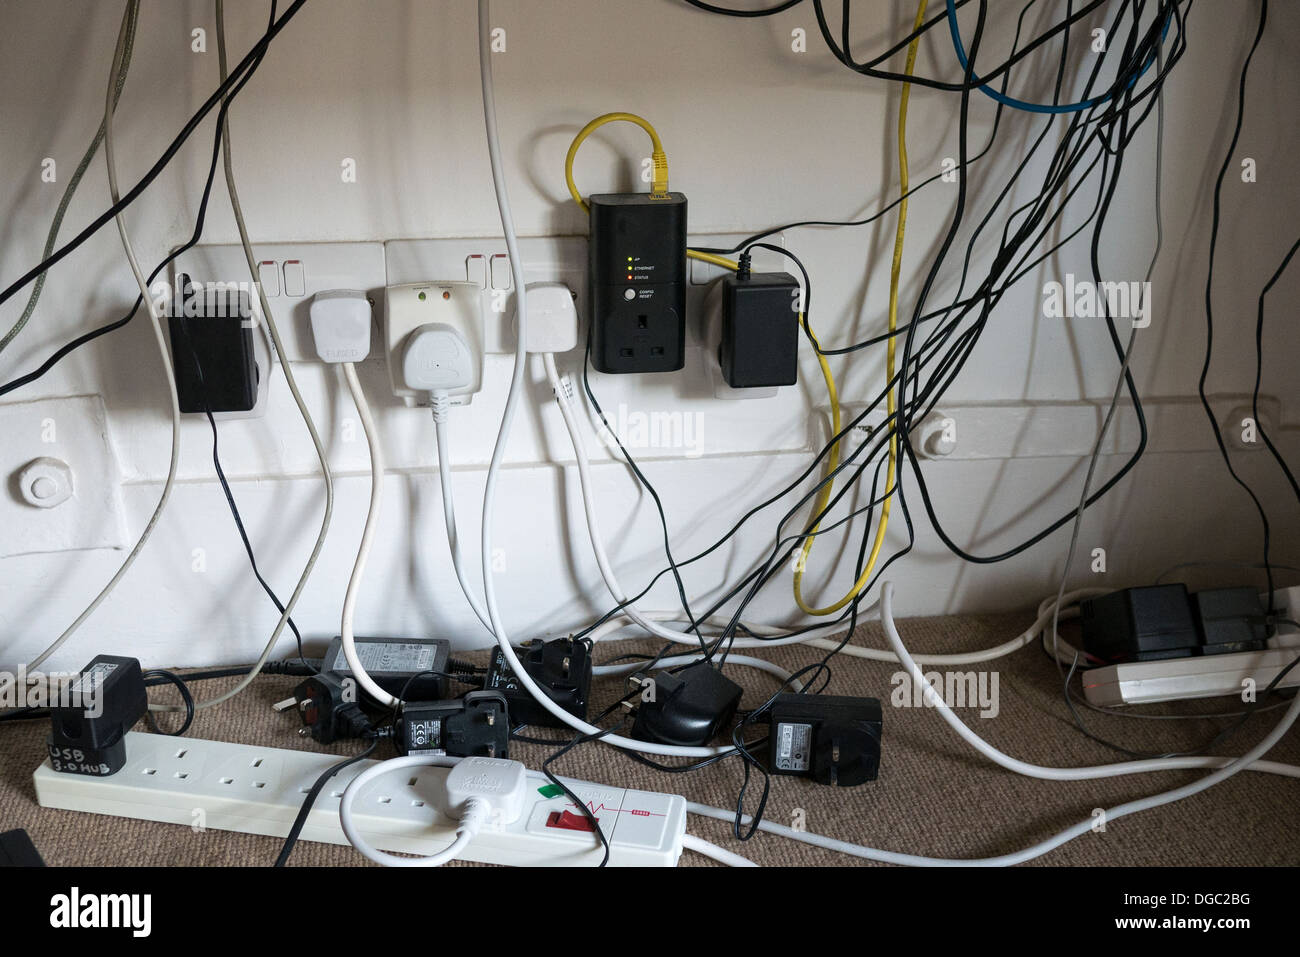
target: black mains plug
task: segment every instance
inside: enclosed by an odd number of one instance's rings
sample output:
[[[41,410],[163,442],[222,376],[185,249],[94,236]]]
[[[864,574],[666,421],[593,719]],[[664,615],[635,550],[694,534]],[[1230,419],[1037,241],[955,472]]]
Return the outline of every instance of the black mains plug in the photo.
[[[685,366],[687,200],[682,193],[669,193],[665,199],[652,199],[648,193],[590,195],[590,228],[588,250],[588,301],[590,305],[593,366],[603,373],[648,373],[677,371]]]

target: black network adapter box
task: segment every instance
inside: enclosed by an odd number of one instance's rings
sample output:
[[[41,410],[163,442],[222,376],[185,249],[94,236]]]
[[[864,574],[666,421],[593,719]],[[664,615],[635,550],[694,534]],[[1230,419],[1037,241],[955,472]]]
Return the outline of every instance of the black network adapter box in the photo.
[[[589,197],[588,289],[593,365],[603,373],[652,373],[680,370],[685,363],[687,200],[682,193],[669,193],[665,199],[652,199],[648,193],[598,194]]]

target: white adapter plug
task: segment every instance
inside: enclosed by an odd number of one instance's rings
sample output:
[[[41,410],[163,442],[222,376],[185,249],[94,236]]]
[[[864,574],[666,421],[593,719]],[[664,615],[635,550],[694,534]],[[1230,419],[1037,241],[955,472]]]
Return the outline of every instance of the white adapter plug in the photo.
[[[385,291],[385,347],[393,393],[409,406],[432,406],[435,391],[444,391],[452,405],[466,405],[481,387],[484,356],[484,325],[480,287],[475,283],[454,281],[417,283],[389,286]],[[436,369],[426,366],[426,361],[441,354],[450,346],[450,340],[440,342],[437,336],[415,347],[414,337],[426,329],[442,326],[458,332],[469,360],[467,367],[457,359],[457,369],[470,373],[463,384],[431,388],[425,383],[443,374]],[[417,382],[407,381],[408,353]]]
[[[472,798],[488,803],[492,823],[496,825],[510,825],[522,816],[528,787],[526,766],[517,761],[476,756],[463,759],[449,771],[446,781],[448,813],[453,816],[459,815]]]
[[[578,319],[573,291],[563,282],[548,281],[527,284],[528,324],[525,348],[528,353],[564,353],[576,348],[578,341]],[[517,317],[511,320],[517,338],[518,330]]]
[[[463,335],[456,329],[446,323],[429,323],[418,328],[407,336],[402,354],[402,378],[406,387],[417,391],[450,396],[467,394],[477,390],[481,373],[482,357],[471,350]]]
[[[369,355],[371,343],[371,307],[365,292],[359,290],[338,289],[317,292],[310,303],[310,316],[313,338],[317,353],[323,361],[332,363],[357,362],[364,360]]]

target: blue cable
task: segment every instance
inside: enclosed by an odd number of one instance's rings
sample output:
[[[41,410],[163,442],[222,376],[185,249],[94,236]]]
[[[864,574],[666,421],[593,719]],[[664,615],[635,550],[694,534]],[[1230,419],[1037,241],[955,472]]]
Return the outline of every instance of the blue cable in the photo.
[[[1070,104],[1041,104],[1028,102],[1011,97],[988,85],[973,73],[970,78],[980,84],[978,89],[994,100],[1004,105],[1030,112],[1049,114],[1065,114],[1083,111],[1112,99],[1115,94]],[[955,51],[963,70],[968,70],[968,58],[960,35],[955,0],[946,0],[948,20]],[[1154,51],[1148,58],[1140,73],[1131,80],[1125,89],[1131,89],[1140,77],[1146,73],[1155,61]],[[1161,44],[1165,41],[1170,25],[1171,15],[1175,8],[1171,7],[1161,34]]]

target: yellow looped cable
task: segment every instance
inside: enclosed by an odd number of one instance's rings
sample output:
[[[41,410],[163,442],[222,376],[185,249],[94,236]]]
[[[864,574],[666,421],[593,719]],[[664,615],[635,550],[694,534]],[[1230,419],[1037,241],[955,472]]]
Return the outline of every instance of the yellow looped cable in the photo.
[[[580,130],[569,147],[565,163],[566,184],[573,199],[585,212],[589,212],[589,206],[577,186],[573,174],[573,166],[577,152],[587,137],[601,126],[614,122],[630,122],[642,128],[652,140],[652,165],[653,169],[650,196],[655,199],[666,199],[668,195],[668,166],[665,152],[658,134],[651,123],[641,116],[626,112],[611,112],[595,118]],[[740,267],[736,261],[720,256],[688,249],[686,256],[734,271]]]
[[[803,543],[794,569],[793,588],[796,604],[806,615],[823,616],[835,613],[851,602],[867,584],[882,551],[892,503],[898,447],[897,432],[890,434],[888,457],[888,476],[880,518],[873,544],[862,573],[846,595],[829,606],[820,608],[809,605],[802,596],[801,586],[803,574],[818,526],[812,525]],[[904,82],[901,89],[898,124],[898,146],[901,199],[891,268],[888,315],[888,328],[892,334],[897,328],[899,289],[908,200],[909,180],[906,140],[906,123],[911,83]],[[887,381],[892,383],[895,373],[895,336],[888,338],[886,367]],[[904,74],[912,76],[920,39],[918,35],[909,45]],[[832,483],[829,479],[822,487],[816,502],[815,513],[822,513],[832,493]],[[887,394],[888,423],[892,429],[896,406],[896,392],[891,384]],[[919,0],[914,26],[914,33],[923,26],[927,0]],[[832,400],[832,431],[836,436],[841,429],[838,403]],[[826,471],[828,477],[838,465],[838,442],[832,448]],[[818,353],[832,396],[834,389],[825,358]]]
[[[665,199],[668,194],[668,168],[666,156],[658,133],[646,119],[628,112],[611,112],[595,118],[580,130],[569,147],[565,164],[566,183],[573,198],[584,211],[589,211],[589,206],[578,189],[573,176],[573,165],[578,150],[587,137],[600,127],[613,122],[630,122],[642,128],[651,137],[653,174],[650,194],[653,199]]]

